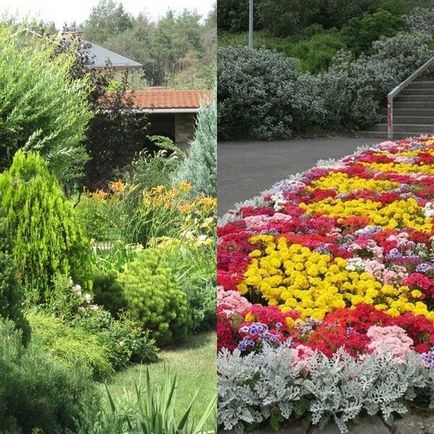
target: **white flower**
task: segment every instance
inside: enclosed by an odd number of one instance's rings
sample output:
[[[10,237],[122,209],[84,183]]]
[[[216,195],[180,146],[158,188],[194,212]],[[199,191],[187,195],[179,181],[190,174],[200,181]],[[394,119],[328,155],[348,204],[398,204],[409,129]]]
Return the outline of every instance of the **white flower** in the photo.
[[[425,205],[425,207],[423,209],[424,216],[430,218],[434,217],[434,203],[432,202],[427,202]]]
[[[349,271],[353,271],[364,270],[364,263],[362,259],[358,257],[354,257],[356,258],[351,258],[347,259],[347,264],[345,268]]]

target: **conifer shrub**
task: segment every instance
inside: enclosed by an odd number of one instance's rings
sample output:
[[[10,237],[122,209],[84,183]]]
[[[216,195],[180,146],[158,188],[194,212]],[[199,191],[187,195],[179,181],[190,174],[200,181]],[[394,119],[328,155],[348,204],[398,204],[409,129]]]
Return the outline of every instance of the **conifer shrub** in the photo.
[[[165,258],[165,252],[157,248],[149,248],[139,253],[136,259],[126,265],[124,270],[119,276],[119,282],[123,285],[130,313],[133,318],[142,322],[145,329],[149,329],[159,344],[165,344],[184,338],[189,328],[189,314],[186,294],[177,286],[174,273]]]
[[[178,169],[174,177],[178,181],[188,181],[193,187],[192,191],[195,195],[216,196],[217,164],[217,156],[216,152],[217,146],[217,110],[215,102],[201,106],[198,116],[197,126],[193,142],[192,142],[187,156]]]
[[[71,203],[65,199],[61,188],[55,176],[49,172],[47,165],[38,153],[18,151],[15,155],[12,166],[0,175],[0,207],[5,217],[5,225],[13,244],[13,256],[19,283],[23,284],[27,301],[34,303],[41,303],[47,300],[53,287],[53,278],[59,273],[70,277],[85,288],[89,286],[91,281],[91,258],[89,244],[76,220],[75,212]]]
[[[0,324],[0,433],[23,433],[42,432],[46,434],[56,434],[68,432],[76,432],[76,425],[83,420],[82,411],[83,407],[89,409],[93,408],[94,399],[97,396],[92,384],[89,370],[77,362],[72,367],[68,367],[55,361],[47,352],[45,348],[32,341],[27,347],[23,347],[21,332],[16,329],[13,321],[1,319]]]
[[[95,378],[100,379],[106,378],[114,372],[114,369],[111,362],[110,346],[102,342],[98,335],[80,327],[70,325],[50,314],[43,312],[29,311],[28,318],[32,328],[32,340],[42,345],[51,356],[60,363],[71,368],[78,363],[88,367]]]
[[[12,246],[5,230],[4,219],[0,218],[0,317],[13,320],[17,328],[21,329],[24,343],[28,342],[30,335],[30,328],[28,322],[25,318],[22,311],[22,306],[23,296],[22,289],[18,284],[16,279],[14,263],[12,253]]]

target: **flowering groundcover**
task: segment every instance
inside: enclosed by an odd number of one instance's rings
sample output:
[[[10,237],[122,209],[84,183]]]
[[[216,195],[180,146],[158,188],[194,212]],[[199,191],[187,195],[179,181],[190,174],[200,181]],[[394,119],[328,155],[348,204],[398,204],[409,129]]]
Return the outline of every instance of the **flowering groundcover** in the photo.
[[[317,167],[276,184],[271,190],[226,215],[218,227],[218,275],[219,419],[225,428],[298,417],[308,412],[314,423],[326,422],[331,416],[343,433],[348,429],[346,423],[364,412],[371,414],[381,413],[387,421],[395,413],[404,413],[412,400],[428,409],[434,389],[434,137],[384,142],[374,147],[363,149],[338,161],[320,162]]]

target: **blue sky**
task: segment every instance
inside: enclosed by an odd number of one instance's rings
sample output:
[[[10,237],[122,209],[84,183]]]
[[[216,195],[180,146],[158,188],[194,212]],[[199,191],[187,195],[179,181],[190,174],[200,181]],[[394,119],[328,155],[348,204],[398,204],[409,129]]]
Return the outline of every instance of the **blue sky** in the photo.
[[[50,0],[0,0],[0,16],[4,13],[22,18],[39,18],[45,21],[54,21],[57,27],[61,28],[65,21],[69,23],[73,21],[80,23],[84,21],[89,14],[92,7],[98,3],[98,0],[72,0],[68,1]],[[155,19],[164,14],[170,8],[176,11],[181,11],[186,8],[191,9],[196,9],[198,13],[206,15],[216,0],[122,0],[125,9],[132,14],[136,15],[140,12],[145,12],[150,18]]]

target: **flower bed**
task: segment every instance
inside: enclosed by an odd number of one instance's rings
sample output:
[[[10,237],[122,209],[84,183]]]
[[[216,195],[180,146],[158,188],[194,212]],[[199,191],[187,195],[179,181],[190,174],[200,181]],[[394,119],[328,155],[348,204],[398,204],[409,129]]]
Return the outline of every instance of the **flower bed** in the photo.
[[[237,426],[291,418],[310,413],[315,424],[333,417],[342,432],[346,431],[346,422],[365,412],[372,414],[380,412],[386,420],[395,412],[404,413],[411,400],[427,408],[434,389],[434,137],[382,143],[362,150],[337,162],[323,162],[313,169],[277,184],[272,189],[225,216],[218,230],[218,271],[219,295],[218,322],[220,423],[227,429]]]

